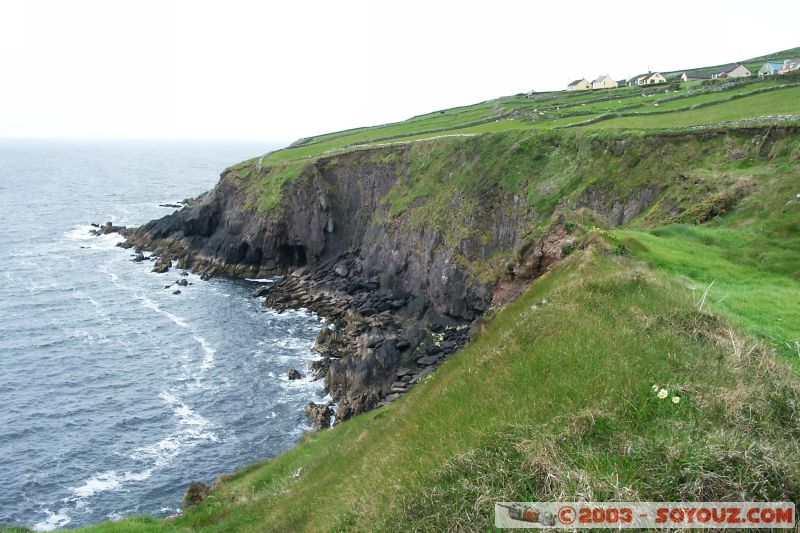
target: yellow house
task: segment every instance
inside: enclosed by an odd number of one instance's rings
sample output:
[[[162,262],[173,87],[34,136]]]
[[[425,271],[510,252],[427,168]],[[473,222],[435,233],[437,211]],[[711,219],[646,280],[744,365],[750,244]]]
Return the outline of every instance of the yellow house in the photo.
[[[648,73],[636,76],[627,81],[629,86],[646,85],[663,83],[667,82],[666,78],[661,74],[657,72],[653,73],[649,71]]]
[[[567,86],[567,91],[588,90],[592,88],[592,84],[591,84],[585,79],[580,79],[574,81]]]
[[[608,74],[604,76],[600,76],[596,79],[591,82],[592,89],[603,89],[614,88],[618,87],[618,83],[614,80]]]

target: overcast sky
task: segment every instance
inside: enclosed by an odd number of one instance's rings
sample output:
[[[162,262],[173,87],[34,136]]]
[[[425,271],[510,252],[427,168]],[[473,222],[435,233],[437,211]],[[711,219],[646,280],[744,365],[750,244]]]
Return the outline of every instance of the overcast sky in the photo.
[[[0,0],[0,137],[147,138],[255,139],[267,141],[288,141],[306,135],[401,120],[417,114],[526,91],[563,88],[572,79],[609,73],[617,80],[646,70],[670,70],[728,62],[800,46],[800,0],[722,1],[502,1],[296,1]]]

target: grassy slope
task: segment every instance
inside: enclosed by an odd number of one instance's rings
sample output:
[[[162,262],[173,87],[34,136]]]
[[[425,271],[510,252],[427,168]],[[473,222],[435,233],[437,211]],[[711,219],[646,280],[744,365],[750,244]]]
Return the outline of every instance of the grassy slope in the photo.
[[[746,499],[799,500],[800,452],[794,442],[800,434],[800,390],[796,376],[783,372],[765,349],[756,349],[746,357],[734,356],[724,321],[696,310],[686,289],[632,261],[591,250],[577,255],[535,284],[528,293],[499,312],[476,340],[441,367],[429,380],[389,407],[362,415],[330,431],[308,436],[299,446],[273,460],[248,467],[229,479],[206,501],[174,521],[135,519],[88,528],[83,531],[291,531],[348,530],[354,531],[487,529],[495,500],[648,499],[664,501]],[[662,385],[681,398],[679,405],[657,398],[651,385]]]
[[[488,138],[454,139],[419,146],[414,159],[431,165],[412,174],[423,180],[393,199],[403,211],[403,199],[427,194],[434,209],[438,197],[474,187],[528,187],[538,191],[544,182],[569,184],[570,176],[586,175],[577,188],[614,184],[621,196],[658,176],[673,185],[656,205],[607,242],[585,224],[575,231],[590,246],[535,283],[526,295],[489,318],[480,337],[440,368],[431,379],[388,407],[361,415],[333,430],[307,436],[299,446],[272,460],[249,466],[221,484],[210,499],[172,522],[140,517],[96,526],[85,531],[262,531],[486,529],[494,500],[598,498],[673,500],[800,499],[800,448],[800,387],[796,375],[776,360],[772,346],[791,356],[786,342],[797,336],[800,317],[798,274],[800,204],[793,197],[800,188],[800,137],[786,137],[761,156],[749,137],[732,135],[694,141],[627,137],[628,151],[618,158],[604,148],[616,138],[613,134],[517,132]],[[659,224],[670,211],[698,213],[692,203],[744,182],[756,185],[729,215],[704,225]],[[677,406],[657,399],[650,387],[656,382],[683,398]],[[698,311],[699,292],[686,287],[716,280],[703,312]],[[465,170],[450,183],[435,181],[451,174],[439,164],[459,153],[453,164]],[[512,170],[531,157],[538,162],[536,181]],[[603,251],[623,242],[635,257],[618,257]],[[572,165],[557,176],[555,162],[565,160],[558,150],[573,154]],[[434,146],[457,145],[461,152],[431,153]],[[498,169],[491,182],[474,181],[492,168]],[[733,325],[713,314],[729,315]]]
[[[546,221],[559,198],[574,199],[586,186],[605,187],[622,198],[645,183],[670,184],[660,201],[616,236],[635,257],[616,257],[603,251],[610,247],[593,231],[577,230],[591,249],[577,253],[488,321],[480,337],[442,366],[432,377],[391,406],[362,415],[332,430],[307,436],[301,445],[276,458],[244,468],[221,484],[207,501],[171,522],[144,517],[97,525],[84,531],[377,530],[486,529],[495,499],[781,499],[800,500],[797,439],[800,435],[800,390],[796,375],[774,360],[774,348],[785,357],[793,357],[800,319],[799,240],[800,142],[796,136],[778,143],[765,158],[747,138],[721,137],[700,142],[662,140],[655,146],[637,133],[627,136],[628,148],[624,157],[614,157],[606,148],[619,134],[590,129],[551,132],[538,130],[587,118],[579,116],[537,120],[503,119],[444,133],[509,132],[420,143],[410,151],[419,166],[387,199],[396,214],[410,207],[412,199],[425,195],[429,201],[408,220],[446,224],[435,215],[448,199],[498,187],[522,193]],[[556,114],[587,106],[594,115],[630,103],[653,107],[654,97],[621,88],[621,98],[603,101],[603,94],[544,95],[538,100],[510,98],[422,116],[388,128],[381,135],[404,135],[435,123],[460,124],[524,107]],[[247,180],[263,210],[277,205],[280,184],[296,175],[323,149],[376,138],[374,130],[368,128],[303,140],[294,148],[262,158],[263,174],[253,175],[254,160],[231,168],[237,179]],[[692,212],[697,198],[713,197],[743,180],[756,186],[731,214],[704,225],[662,224],[669,211]],[[770,115],[782,105],[775,95],[798,96],[787,89],[696,110],[730,118],[732,106],[757,97]],[[649,387],[657,382],[683,398],[679,405],[657,400]],[[697,311],[700,289],[714,280],[704,312]],[[695,96],[697,102],[715,99],[709,93]],[[740,116],[757,108],[739,104]],[[428,138],[425,133],[396,139]]]

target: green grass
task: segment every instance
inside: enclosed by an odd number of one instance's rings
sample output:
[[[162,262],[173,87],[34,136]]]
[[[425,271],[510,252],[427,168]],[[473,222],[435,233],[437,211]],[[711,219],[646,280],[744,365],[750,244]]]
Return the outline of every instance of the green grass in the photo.
[[[707,306],[731,317],[733,322],[775,347],[794,363],[800,363],[795,342],[799,340],[800,306],[800,249],[797,237],[788,243],[779,239],[769,240],[763,236],[733,229],[677,225],[646,232],[629,230],[619,234],[637,240],[643,247],[632,246],[659,268],[686,279],[686,286],[691,288],[698,305],[707,287],[713,283],[708,291]]]
[[[611,119],[586,126],[590,128],[600,128],[604,129],[613,128],[638,129],[667,128],[677,128],[695,125],[732,121],[746,118],[782,114],[800,114],[800,87],[789,88],[742,98],[712,106],[694,110],[678,111],[672,113],[623,117]]]
[[[131,519],[85,528],[79,531],[373,531],[486,530],[490,525],[495,500],[635,499],[665,501],[745,499],[798,501],[800,488],[784,480],[800,480],[800,451],[795,443],[800,434],[800,388],[793,373],[786,373],[762,347],[738,359],[730,350],[726,322],[696,309],[690,291],[634,262],[591,251],[577,254],[485,324],[478,338],[447,362],[431,378],[388,407],[361,415],[334,429],[307,436],[301,444],[273,460],[248,466],[221,484],[206,501],[170,522]],[[656,383],[682,399],[679,405],[657,398],[651,386]]]

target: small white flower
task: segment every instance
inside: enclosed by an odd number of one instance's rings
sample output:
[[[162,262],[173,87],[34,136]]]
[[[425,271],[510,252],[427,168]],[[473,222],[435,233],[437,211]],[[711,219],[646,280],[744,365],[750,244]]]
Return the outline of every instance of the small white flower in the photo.
[[[669,394],[667,389],[663,388],[661,389],[660,389],[657,395],[659,399],[666,399]]]
[[[673,404],[678,404],[680,401],[680,397],[676,396],[673,396],[671,400]]]
[[[660,387],[656,384],[655,383],[652,387],[652,388],[654,392],[658,392],[659,388]]]

